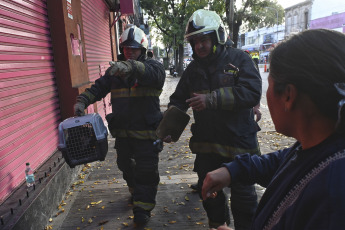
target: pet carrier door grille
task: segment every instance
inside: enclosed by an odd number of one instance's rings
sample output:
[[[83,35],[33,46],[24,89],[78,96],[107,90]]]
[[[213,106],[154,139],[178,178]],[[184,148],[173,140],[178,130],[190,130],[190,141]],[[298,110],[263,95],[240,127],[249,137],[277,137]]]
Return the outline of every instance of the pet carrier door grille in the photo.
[[[84,125],[71,128],[64,130],[66,138],[66,148],[72,158],[76,160],[80,160],[84,158],[93,157],[97,156],[97,141],[92,124],[88,123],[90,124],[84,124]]]
[[[59,147],[67,163],[70,167],[95,161],[99,160],[103,161],[104,160],[108,150],[108,146],[107,137],[108,133],[106,128],[101,117],[97,114],[89,114],[85,116],[69,118],[60,123],[59,128],[59,138],[60,142]]]

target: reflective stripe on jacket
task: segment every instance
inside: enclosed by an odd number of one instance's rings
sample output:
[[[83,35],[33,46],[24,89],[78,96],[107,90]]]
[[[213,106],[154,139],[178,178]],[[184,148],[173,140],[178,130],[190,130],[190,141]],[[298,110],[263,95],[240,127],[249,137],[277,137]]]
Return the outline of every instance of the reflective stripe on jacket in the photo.
[[[217,109],[207,109],[200,111],[193,111],[195,121],[191,128],[192,134],[190,141],[190,147],[193,153],[213,153],[232,158],[236,155],[247,152],[254,153],[259,153],[258,144],[256,134],[258,130],[258,126],[254,119],[253,107],[259,103],[261,96],[262,84],[260,75],[253,62],[249,56],[240,50],[233,48],[228,48],[221,51],[215,59],[209,62],[201,63],[196,59],[191,62],[183,74],[179,82],[175,91],[171,96],[169,106],[174,105],[184,111],[188,111],[189,105],[185,102],[195,93],[209,93],[213,91],[217,94]],[[239,69],[235,72],[231,66],[235,66]]]
[[[130,137],[140,139],[147,139],[156,140],[155,131],[159,124],[162,118],[162,114],[160,110],[159,97],[162,91],[166,75],[163,65],[157,61],[152,59],[148,59],[144,56],[138,59],[145,64],[145,71],[143,75],[139,76],[130,76],[129,78],[125,79],[115,76],[111,76],[107,73],[103,76],[95,81],[93,85],[83,93],[86,97],[95,101],[99,101],[111,92],[112,113],[106,116],[110,133],[115,137]]]

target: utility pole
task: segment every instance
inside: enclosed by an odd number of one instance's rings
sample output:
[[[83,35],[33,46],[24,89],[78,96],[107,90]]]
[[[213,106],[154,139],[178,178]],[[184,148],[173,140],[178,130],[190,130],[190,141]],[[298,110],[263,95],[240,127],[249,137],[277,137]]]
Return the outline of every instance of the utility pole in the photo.
[[[232,41],[233,39],[233,28],[234,12],[234,0],[229,0],[229,34]]]

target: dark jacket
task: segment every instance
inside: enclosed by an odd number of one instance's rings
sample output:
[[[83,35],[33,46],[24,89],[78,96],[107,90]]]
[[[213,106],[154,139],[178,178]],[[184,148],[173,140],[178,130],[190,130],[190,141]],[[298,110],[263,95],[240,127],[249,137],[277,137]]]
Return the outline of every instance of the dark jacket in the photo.
[[[111,76],[106,71],[105,75],[95,81],[95,84],[84,93],[89,99],[91,103],[103,99],[110,91],[111,93],[112,113],[106,117],[110,131],[113,137],[130,137],[140,139],[149,139],[156,140],[155,130],[162,118],[159,101],[159,97],[162,91],[165,79],[165,71],[163,65],[157,61],[152,59],[147,59],[146,56],[141,56],[138,61],[144,62],[145,68],[144,76],[132,76],[126,81],[119,77]],[[90,99],[90,94],[94,97],[95,98]]]
[[[250,156],[246,154],[239,156],[232,162],[224,165],[228,168],[231,175],[232,183],[240,182],[246,184],[251,184],[258,183],[267,188],[261,199],[252,227],[252,229],[274,229],[278,230],[283,229],[321,229],[325,230],[344,229],[345,223],[345,142],[344,143],[345,135],[334,134],[318,145],[306,150],[302,150],[298,142],[291,148],[285,149],[260,156]]]
[[[248,152],[253,153],[258,153],[258,148],[256,134],[258,127],[254,120],[254,116],[252,108],[260,102],[262,83],[260,75],[249,56],[242,51],[234,48],[226,48],[223,46],[217,46],[221,49],[217,55],[208,62],[196,59],[190,63],[181,78],[175,91],[170,98],[169,106],[174,105],[182,110],[186,111],[189,107],[185,100],[191,97],[192,93],[209,93],[212,91],[217,91],[217,109],[208,109],[198,112],[193,110],[195,122],[192,126],[192,137],[190,141],[190,147],[193,153],[215,153],[232,159],[235,155]],[[234,70],[229,63],[237,67],[239,71]]]

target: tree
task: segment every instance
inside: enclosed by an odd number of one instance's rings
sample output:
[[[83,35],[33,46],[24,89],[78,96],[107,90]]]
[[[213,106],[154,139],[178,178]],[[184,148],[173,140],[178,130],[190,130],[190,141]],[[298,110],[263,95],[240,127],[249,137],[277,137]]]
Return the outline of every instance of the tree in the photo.
[[[165,37],[161,34],[157,34],[153,37],[155,37],[155,39],[159,39],[162,43],[164,46],[165,53],[166,57],[164,58],[169,58],[169,56],[168,56],[170,52],[170,51],[172,48],[172,41],[169,41],[171,40],[165,38],[166,36]]]
[[[171,46],[175,51],[175,61],[178,73],[181,75],[183,71],[184,49],[184,38],[185,26],[189,18],[195,10],[199,9],[204,8],[209,4],[210,0],[182,0],[179,4],[174,0],[146,0],[141,2],[141,6],[149,16],[152,21],[150,24],[153,23],[160,32],[162,36],[162,43],[170,47]]]
[[[245,23],[249,29],[255,29],[260,28],[265,26],[267,27],[272,26],[277,23],[276,16],[276,12],[275,10],[264,8],[266,7],[275,8],[278,12],[278,24],[282,23],[284,16],[284,10],[281,5],[278,4],[276,0],[243,0],[242,4],[237,10],[236,4],[234,4],[234,12],[233,29],[232,34],[233,32],[233,37],[234,47],[237,47],[238,37],[239,31],[241,26]],[[229,11],[229,1],[228,0],[226,6],[227,18]],[[229,20],[225,20],[229,26]]]
[[[156,59],[158,59],[160,56],[161,52],[159,47],[157,46],[153,46],[152,49],[153,53],[153,57]]]
[[[163,44],[167,47],[172,47],[175,52],[175,61],[178,73],[181,75],[183,71],[184,38],[185,26],[192,13],[198,9],[209,9],[217,12],[221,17],[224,23],[225,24],[229,25],[229,21],[226,16],[229,11],[229,0],[219,1],[221,0],[183,0],[179,3],[175,0],[141,0],[141,6],[149,16],[149,22],[151,26],[157,28],[161,36]],[[275,11],[269,11],[264,7],[271,7],[279,10],[279,22],[281,22],[284,14],[283,8],[277,4],[276,0],[243,0],[242,5],[238,10],[235,5],[234,11],[233,34],[234,47],[237,47],[238,35],[240,26],[245,23],[250,29],[266,26],[274,25],[276,22]]]

